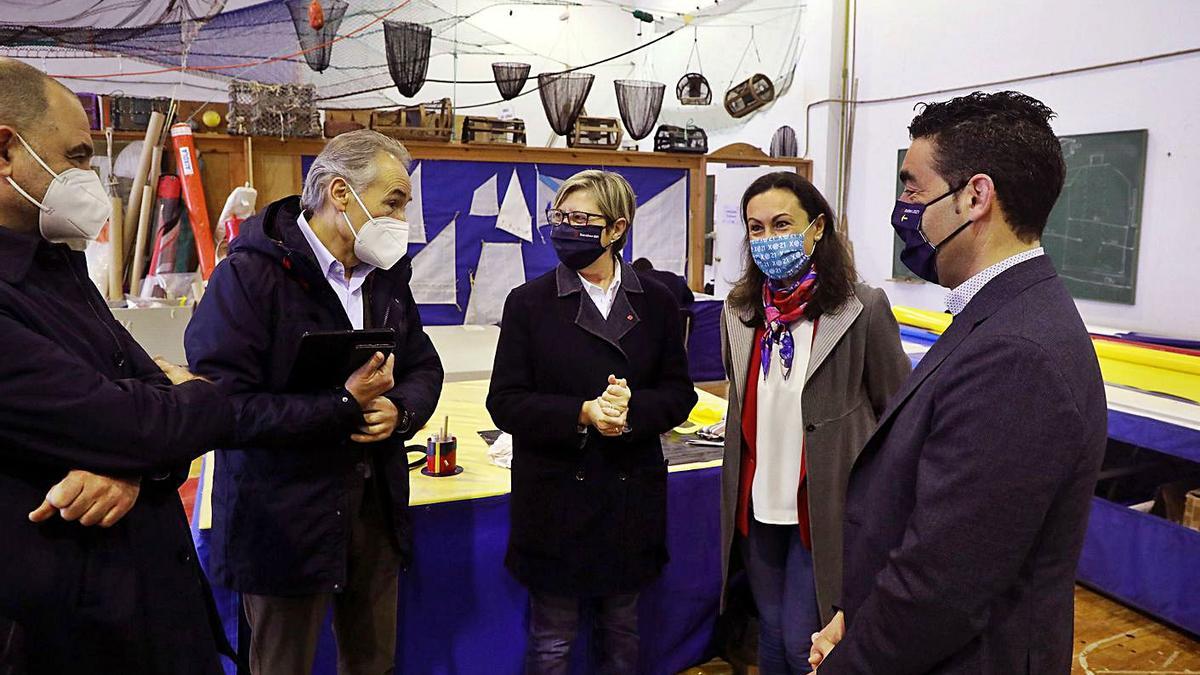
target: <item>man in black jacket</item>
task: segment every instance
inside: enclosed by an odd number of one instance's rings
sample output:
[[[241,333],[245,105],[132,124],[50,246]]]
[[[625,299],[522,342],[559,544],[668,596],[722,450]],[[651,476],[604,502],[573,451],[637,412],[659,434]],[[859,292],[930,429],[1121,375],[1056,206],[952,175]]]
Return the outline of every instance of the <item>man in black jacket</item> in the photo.
[[[901,258],[918,276],[951,289],[945,302],[954,320],[896,396],[852,469],[845,510],[843,611],[815,637],[812,661],[821,675],[923,673],[989,675],[1069,673],[1073,646],[1073,584],[1092,494],[1106,444],[1107,403],[1095,351],[1072,298],[1039,244],[1050,212],[1063,185],[1065,170],[1059,144],[1048,122],[1054,114],[1040,102],[1017,92],[978,93],[925,107],[909,127],[913,140],[900,173],[904,186],[891,222],[906,244]]]
[[[217,453],[214,477],[210,570],[217,582],[240,592],[251,629],[250,660],[254,674],[310,672],[319,633],[328,606],[332,603],[340,673],[383,673],[394,668],[399,570],[410,559],[410,530],[407,516],[408,474],[404,443],[432,417],[444,375],[439,358],[424,330],[411,291],[404,210],[410,198],[409,155],[400,142],[363,129],[332,138],[309,170],[302,196],[276,201],[243,225],[227,259],[217,268],[185,335],[187,354],[194,371],[210,378],[232,398],[237,420],[237,440]],[[300,392],[289,387],[290,372],[304,332],[367,328],[393,328],[397,342],[394,355],[367,365],[378,370],[362,386]]]
[[[89,278],[81,248],[98,234],[111,212],[111,203],[90,164],[93,150],[88,120],[76,96],[29,65],[0,58],[0,504],[0,663],[20,663],[33,673],[221,673],[217,650],[225,646],[207,586],[200,570],[177,489],[191,459],[230,437],[234,412],[216,387],[175,366],[156,364],[114,318]],[[24,655],[4,654],[9,639],[18,634]]]

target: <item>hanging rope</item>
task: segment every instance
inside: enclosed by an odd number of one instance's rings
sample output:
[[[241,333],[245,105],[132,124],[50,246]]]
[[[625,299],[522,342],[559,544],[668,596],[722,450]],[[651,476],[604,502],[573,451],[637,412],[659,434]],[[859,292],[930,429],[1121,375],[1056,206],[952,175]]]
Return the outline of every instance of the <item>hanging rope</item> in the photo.
[[[750,26],[750,38],[737,65],[733,71],[729,82],[726,87],[726,91],[732,89],[733,83],[741,71],[741,67],[751,47],[753,46],[758,63],[761,64],[761,57],[759,53],[755,38],[754,26]]]
[[[691,63],[694,56],[698,66],[698,70],[694,72],[703,73],[703,68],[698,47],[698,27],[693,26],[693,48],[689,56],[689,58],[685,68],[685,72],[693,72],[691,69]]]

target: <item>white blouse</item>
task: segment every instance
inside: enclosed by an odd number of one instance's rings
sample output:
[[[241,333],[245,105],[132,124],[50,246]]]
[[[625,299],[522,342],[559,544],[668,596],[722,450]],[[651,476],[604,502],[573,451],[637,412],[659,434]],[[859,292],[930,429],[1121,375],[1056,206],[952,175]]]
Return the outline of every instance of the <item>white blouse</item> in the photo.
[[[803,319],[790,325],[795,351],[790,376],[784,380],[779,342],[772,345],[769,375],[764,379],[760,368],[758,373],[756,451],[756,464],[751,493],[752,510],[755,520],[764,524],[798,525],[797,500],[804,439],[804,423],[801,399],[810,359],[815,325],[809,320]]]

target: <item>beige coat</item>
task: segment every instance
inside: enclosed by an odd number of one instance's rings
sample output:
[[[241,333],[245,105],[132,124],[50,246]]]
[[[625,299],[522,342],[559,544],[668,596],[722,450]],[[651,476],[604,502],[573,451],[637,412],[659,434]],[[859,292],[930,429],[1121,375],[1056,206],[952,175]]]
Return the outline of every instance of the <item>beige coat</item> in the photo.
[[[912,368],[901,346],[898,326],[884,291],[858,283],[854,294],[840,308],[819,318],[801,402],[806,431],[808,490],[817,598],[823,621],[828,622],[842,594],[842,524],[846,487],[851,467],[886,407],[889,397],[896,392]],[[721,523],[724,579],[728,580],[733,545],[742,453],[741,406],[746,387],[754,330],[743,322],[749,320],[727,304],[722,315],[722,357],[730,381],[722,485]],[[801,452],[801,439],[796,439],[796,452]]]

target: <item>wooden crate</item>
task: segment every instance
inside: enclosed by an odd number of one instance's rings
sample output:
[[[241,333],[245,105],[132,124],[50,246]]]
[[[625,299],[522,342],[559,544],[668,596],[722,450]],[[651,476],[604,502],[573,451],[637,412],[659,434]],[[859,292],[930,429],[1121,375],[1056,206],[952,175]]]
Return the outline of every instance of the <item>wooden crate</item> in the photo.
[[[619,120],[615,118],[591,117],[580,116],[572,126],[567,138],[567,146],[573,148],[584,148],[610,150],[617,150],[620,146],[623,134]]]
[[[116,131],[146,131],[152,111],[167,114],[170,105],[170,99],[164,97],[150,98],[123,96],[118,95],[109,97],[111,120],[112,125]]]
[[[453,136],[454,114],[453,104],[448,97],[438,101],[403,107],[396,110],[376,111],[371,115],[371,129],[400,140],[436,142],[450,142]]]
[[[521,119],[503,120],[498,118],[469,116],[463,120],[461,139],[463,144],[484,145],[498,145],[523,147],[527,144],[525,123]]]
[[[364,109],[346,110],[329,109],[324,111],[324,122],[323,129],[325,138],[333,138],[345,132],[370,128],[373,111]]]
[[[654,140],[654,151],[659,152],[703,154],[708,153],[708,144],[706,132],[702,129],[694,126],[682,127],[664,124],[658,127]]]
[[[1184,513],[1182,519],[1183,526],[1194,530],[1200,531],[1200,489],[1196,489],[1187,493],[1185,500]]]

